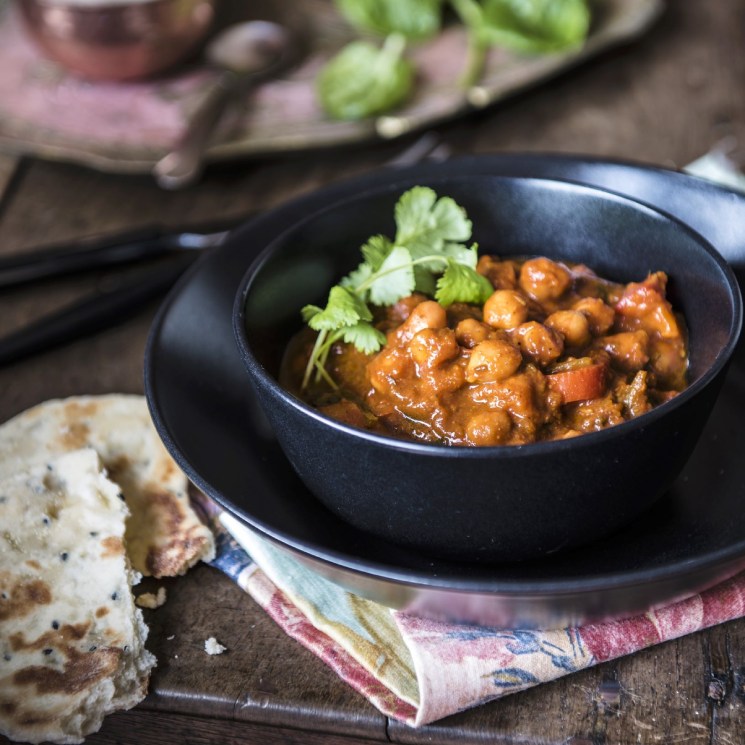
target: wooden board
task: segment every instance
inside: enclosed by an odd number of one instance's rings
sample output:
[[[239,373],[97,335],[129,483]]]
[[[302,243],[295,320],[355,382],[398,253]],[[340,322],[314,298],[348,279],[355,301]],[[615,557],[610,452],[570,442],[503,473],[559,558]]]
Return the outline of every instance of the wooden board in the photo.
[[[285,636],[247,596],[215,570],[203,566],[182,579],[166,582],[170,599],[164,607],[147,613],[152,628],[149,646],[160,658],[149,698],[137,710],[112,716],[90,743],[291,743],[455,743],[588,744],[741,743],[745,729],[745,621],[738,621],[639,653],[452,717],[416,731],[386,719],[313,656]],[[681,166],[699,156],[726,135],[745,143],[745,96],[741,95],[745,60],[745,5],[739,0],[704,3],[676,0],[651,33],[634,45],[616,51],[504,105],[438,128],[438,134],[453,153],[517,150],[579,152]],[[270,207],[324,183],[370,170],[397,153],[404,144],[382,143],[363,149],[348,149],[209,169],[203,184],[181,193],[161,193],[148,177],[116,177],[61,164],[32,162],[17,175],[0,211],[0,254],[96,232],[135,227],[158,221],[173,225],[229,218]],[[1,420],[45,399],[73,394],[142,391],[142,358],[154,304],[127,323],[61,349],[0,369],[0,416]],[[55,281],[0,295],[0,334],[113,278],[113,271]],[[203,640],[214,635],[230,649],[224,656],[210,657],[203,652]]]

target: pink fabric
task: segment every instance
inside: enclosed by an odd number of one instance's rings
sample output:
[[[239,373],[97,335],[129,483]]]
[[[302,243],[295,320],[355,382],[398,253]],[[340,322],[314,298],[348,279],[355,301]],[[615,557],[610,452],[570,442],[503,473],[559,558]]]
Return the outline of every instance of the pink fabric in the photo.
[[[283,630],[323,660],[331,669],[386,715],[416,727],[478,705],[690,633],[745,616],[745,571],[699,594],[628,619],[550,630],[514,629],[443,622],[396,611],[349,593],[262,537],[202,496],[197,502],[216,532],[218,549],[214,563],[259,603]]]
[[[416,717],[416,708],[399,699],[375,677],[361,666],[338,644],[328,636],[314,627],[298,610],[285,595],[274,586],[262,572],[256,571],[249,579],[248,590],[251,595],[283,630],[320,658],[341,678],[383,712],[396,719],[407,722],[413,722]]]
[[[271,583],[260,569],[251,575],[246,589],[285,631],[324,661],[342,678],[385,714],[413,726],[419,726],[471,707],[602,662],[632,653],[655,644],[680,637],[745,615],[745,572],[701,594],[655,611],[625,620],[594,624],[579,628],[548,631],[514,630],[442,623],[393,612],[403,640],[413,657],[420,691],[420,704],[415,707],[399,699],[372,674],[364,669],[334,640],[311,625],[289,599]]]

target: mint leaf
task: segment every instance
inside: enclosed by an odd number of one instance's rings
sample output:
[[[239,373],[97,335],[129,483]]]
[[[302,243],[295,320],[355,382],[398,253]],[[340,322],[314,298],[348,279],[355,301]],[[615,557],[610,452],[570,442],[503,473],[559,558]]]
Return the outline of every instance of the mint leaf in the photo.
[[[386,343],[386,338],[383,333],[370,324],[361,322],[352,326],[346,327],[342,330],[342,337],[343,341],[354,345],[360,351],[366,354],[371,354],[379,350]]]
[[[484,303],[493,292],[493,288],[490,282],[483,276],[479,274],[473,269],[457,262],[453,259],[449,259],[446,270],[437,282],[437,289],[434,297],[440,304],[446,307],[456,302],[473,303]]]
[[[308,325],[316,331],[334,331],[344,327],[353,325],[359,321],[367,321],[372,320],[372,315],[369,309],[362,299],[354,292],[338,285],[333,287],[330,291],[326,307],[321,312],[313,312],[319,310],[314,306],[305,306],[303,313],[309,315]]]
[[[369,284],[369,296],[372,303],[379,305],[390,305],[413,292],[415,287],[415,280],[411,253],[405,248],[397,245],[390,252],[378,270],[373,276],[373,280]]]

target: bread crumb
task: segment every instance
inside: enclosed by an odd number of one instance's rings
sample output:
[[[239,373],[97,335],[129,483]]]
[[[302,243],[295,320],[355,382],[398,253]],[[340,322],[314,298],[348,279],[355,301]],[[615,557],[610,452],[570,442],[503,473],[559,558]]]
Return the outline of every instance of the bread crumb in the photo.
[[[166,601],[166,591],[165,587],[158,587],[157,594],[149,593],[144,593],[136,597],[135,601],[137,605],[144,608],[155,609],[163,605]]]
[[[218,642],[215,637],[211,637],[206,640],[204,644],[205,652],[210,655],[216,655],[221,654],[228,649],[223,645]]]

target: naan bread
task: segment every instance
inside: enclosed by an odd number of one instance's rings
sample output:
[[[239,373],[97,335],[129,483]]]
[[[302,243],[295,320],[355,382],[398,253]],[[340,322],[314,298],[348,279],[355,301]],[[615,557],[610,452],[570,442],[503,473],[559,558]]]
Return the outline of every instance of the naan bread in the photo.
[[[200,560],[210,561],[214,556],[214,541],[211,532],[200,521],[189,503],[186,478],[163,446],[153,426],[143,397],[131,395],[105,395],[76,397],[45,402],[22,413],[0,426],[0,478],[9,476],[31,464],[42,463],[50,457],[84,447],[92,447],[97,451],[111,479],[120,485],[130,511],[126,529],[127,552],[134,568],[143,574],[161,577],[180,575]]]
[[[155,659],[143,646],[148,633],[140,610],[135,608],[130,585],[136,578],[124,551],[124,533],[127,508],[120,495],[120,488],[104,476],[96,451],[89,449],[74,451],[0,481],[0,663],[0,732],[10,738],[31,742],[79,743],[84,736],[99,729],[105,714],[135,706],[144,696]]]

